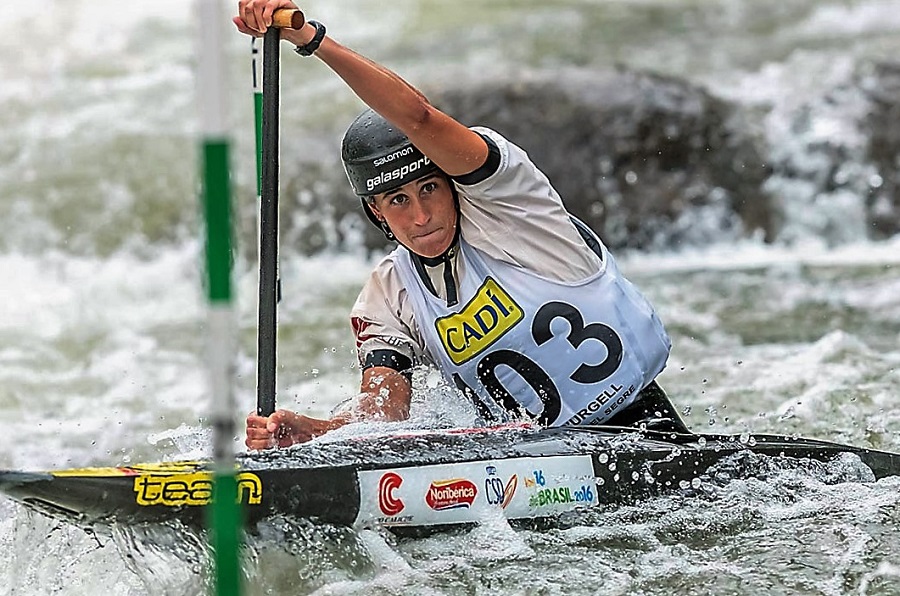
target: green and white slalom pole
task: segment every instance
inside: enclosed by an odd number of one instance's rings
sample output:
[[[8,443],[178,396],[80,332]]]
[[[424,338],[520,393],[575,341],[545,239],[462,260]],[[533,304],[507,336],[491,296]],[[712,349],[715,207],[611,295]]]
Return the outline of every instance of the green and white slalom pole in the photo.
[[[232,301],[231,261],[232,247],[231,200],[229,166],[229,144],[226,121],[225,28],[226,20],[221,0],[198,0],[200,27],[198,55],[198,99],[202,136],[202,199],[206,228],[206,263],[208,302],[208,352],[212,397],[213,448],[215,464],[212,497],[208,515],[210,537],[214,561],[214,591],[219,596],[239,595],[241,591],[241,573],[239,554],[242,521],[237,489],[233,441],[235,435],[234,404],[232,380],[235,340],[235,319]]]

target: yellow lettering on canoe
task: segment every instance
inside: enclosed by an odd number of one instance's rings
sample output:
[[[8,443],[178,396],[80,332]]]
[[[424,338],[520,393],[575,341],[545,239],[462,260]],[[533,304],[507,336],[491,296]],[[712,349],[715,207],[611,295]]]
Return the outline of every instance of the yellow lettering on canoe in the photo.
[[[137,504],[142,506],[161,505],[174,507],[181,506],[200,506],[208,504],[212,498],[213,476],[208,471],[188,474],[160,475],[147,474],[135,477],[133,486]],[[256,474],[245,472],[236,475],[238,502],[253,505],[260,504],[262,497],[262,482]]]

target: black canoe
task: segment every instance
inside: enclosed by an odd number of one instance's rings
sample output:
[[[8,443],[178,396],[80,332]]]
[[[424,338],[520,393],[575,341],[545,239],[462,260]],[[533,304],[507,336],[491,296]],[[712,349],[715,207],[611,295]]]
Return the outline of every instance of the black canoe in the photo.
[[[756,474],[761,461],[783,465],[819,465],[851,453],[871,470],[870,480],[900,474],[900,455],[816,440],[768,435],[681,435],[612,427],[565,427],[545,429],[527,426],[516,426],[322,440],[281,450],[243,454],[237,457],[238,493],[249,523],[276,514],[286,514],[335,524],[422,527],[472,523],[496,514],[512,519],[538,519],[593,505],[627,502],[668,491],[698,488],[719,470],[726,477]],[[29,507],[81,525],[112,522],[135,523],[177,519],[188,525],[202,525],[204,506],[210,499],[212,478],[210,461],[180,461],[166,463],[39,472],[0,471],[0,492]]]

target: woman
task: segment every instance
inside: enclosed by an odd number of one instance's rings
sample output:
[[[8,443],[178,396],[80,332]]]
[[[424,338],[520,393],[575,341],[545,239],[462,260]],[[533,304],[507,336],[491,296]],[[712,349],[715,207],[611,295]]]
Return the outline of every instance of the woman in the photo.
[[[557,192],[523,151],[494,130],[466,127],[431,105],[423,95],[396,74],[332,40],[322,24],[309,20],[299,29],[283,29],[280,36],[302,56],[315,56],[336,73],[369,108],[351,124],[342,142],[342,156],[348,177],[369,219],[400,246],[377,265],[350,314],[363,369],[360,399],[354,411],[324,421],[280,409],[268,418],[251,414],[247,420],[247,447],[257,449],[300,443],[357,419],[403,420],[408,416],[411,394],[409,371],[414,364],[431,363],[475,402],[484,418],[501,420],[523,414],[549,425],[599,423],[620,425],[661,424],[676,432],[688,432],[654,379],[665,366],[671,342],[652,307],[618,271],[611,255],[593,233],[567,213]],[[288,0],[241,0],[234,23],[243,34],[264,35],[276,9],[297,7]]]

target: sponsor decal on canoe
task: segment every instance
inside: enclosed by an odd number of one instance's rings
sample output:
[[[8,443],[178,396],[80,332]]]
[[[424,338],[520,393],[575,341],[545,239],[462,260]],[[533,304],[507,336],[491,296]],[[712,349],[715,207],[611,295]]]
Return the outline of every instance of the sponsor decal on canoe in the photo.
[[[544,469],[534,469],[530,476],[525,478],[525,486],[532,489],[529,498],[529,507],[536,509],[551,506],[572,504],[591,505],[596,503],[595,495],[596,483],[585,484],[575,487],[569,482],[548,485]]]
[[[498,506],[502,509],[506,509],[514,496],[518,485],[518,474],[512,474],[504,485],[502,479],[498,476],[496,467],[492,465],[488,465],[485,469],[487,476],[484,482],[484,486],[485,496],[489,504]]]
[[[401,526],[414,524],[420,526],[454,523],[475,523],[500,515],[513,519],[529,518],[551,515],[598,503],[591,455],[566,456],[529,457],[388,469],[359,471],[360,508],[356,521],[357,526]]]
[[[540,508],[555,504],[581,503],[586,504],[591,504],[595,501],[592,486],[583,485],[578,489],[573,491],[570,487],[566,486],[556,487],[539,490],[529,498],[529,505],[534,508]]]
[[[395,491],[402,485],[403,481],[401,476],[392,472],[385,473],[379,482],[379,489],[378,500],[381,511],[387,516],[395,516],[402,512],[405,505],[404,502],[395,495]]]
[[[430,508],[436,511],[441,511],[458,508],[469,508],[475,500],[478,491],[474,483],[469,480],[461,478],[447,480],[433,481],[429,487],[425,497],[426,502]]]
[[[211,501],[213,486],[213,475],[207,471],[185,474],[143,474],[135,477],[133,485],[137,504],[143,506],[161,505],[170,507],[207,505]],[[259,476],[248,471],[236,475],[238,502],[255,506],[261,502],[263,486]]]
[[[488,277],[472,299],[464,306],[460,312],[439,318],[435,322],[438,334],[448,355],[455,364],[459,365],[475,357],[489,347],[525,317],[523,310],[493,278]]]

